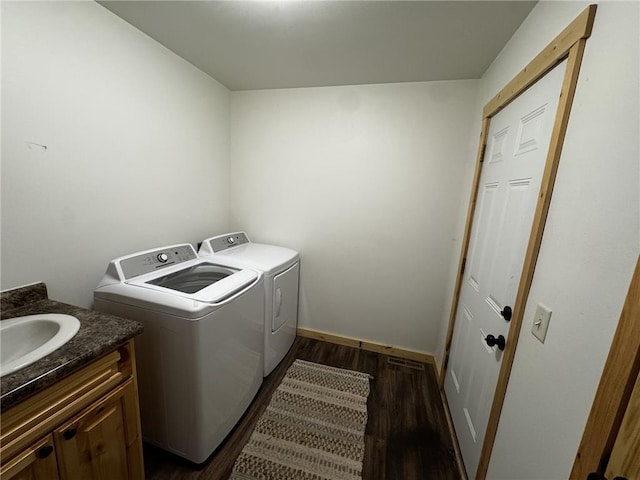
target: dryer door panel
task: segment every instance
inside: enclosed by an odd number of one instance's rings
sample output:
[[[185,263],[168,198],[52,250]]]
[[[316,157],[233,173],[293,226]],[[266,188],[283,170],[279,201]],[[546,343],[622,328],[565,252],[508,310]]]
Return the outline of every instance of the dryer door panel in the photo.
[[[271,327],[271,331],[275,332],[281,328],[283,324],[288,323],[295,327],[297,323],[298,303],[299,262],[274,277],[273,294],[273,307]]]

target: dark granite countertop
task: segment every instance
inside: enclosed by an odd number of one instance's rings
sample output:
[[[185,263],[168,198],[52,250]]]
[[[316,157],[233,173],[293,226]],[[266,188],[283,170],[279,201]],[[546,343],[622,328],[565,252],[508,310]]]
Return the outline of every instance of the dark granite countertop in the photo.
[[[70,341],[57,350],[27,367],[2,377],[0,381],[0,403],[2,410],[9,408],[82,368],[92,361],[115,350],[122,344],[142,332],[143,328],[139,322],[63,303],[48,299],[46,286],[43,282],[1,293],[0,314],[1,319],[45,313],[56,313],[72,315],[80,321],[80,329]]]

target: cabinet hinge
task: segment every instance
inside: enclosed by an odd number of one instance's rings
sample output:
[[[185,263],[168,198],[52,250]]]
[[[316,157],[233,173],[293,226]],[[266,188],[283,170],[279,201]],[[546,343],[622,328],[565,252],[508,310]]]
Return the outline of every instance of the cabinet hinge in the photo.
[[[460,274],[463,275],[465,271],[466,263],[466,257],[462,259],[461,268]]]
[[[483,144],[482,147],[480,158],[480,163],[483,163],[486,151],[486,144]]]

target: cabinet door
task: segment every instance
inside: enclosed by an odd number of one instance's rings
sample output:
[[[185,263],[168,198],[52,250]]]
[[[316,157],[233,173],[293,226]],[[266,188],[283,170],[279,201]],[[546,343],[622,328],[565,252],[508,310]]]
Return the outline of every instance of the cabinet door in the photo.
[[[53,440],[52,435],[48,435],[27,449],[20,453],[10,461],[4,464],[0,470],[0,477],[4,480],[54,480],[59,479]]]
[[[131,387],[131,380],[116,389],[55,430],[53,434],[59,466],[61,480],[109,480],[128,479],[125,404],[126,394]]]

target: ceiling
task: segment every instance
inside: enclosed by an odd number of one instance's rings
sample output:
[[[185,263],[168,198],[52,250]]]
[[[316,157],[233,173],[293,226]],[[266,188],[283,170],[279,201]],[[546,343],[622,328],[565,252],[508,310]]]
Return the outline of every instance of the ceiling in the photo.
[[[208,1],[126,1],[118,0],[99,3],[217,80],[231,90],[241,90],[325,86],[480,78],[534,6],[536,1],[368,1],[332,0],[264,1],[250,0]]]

